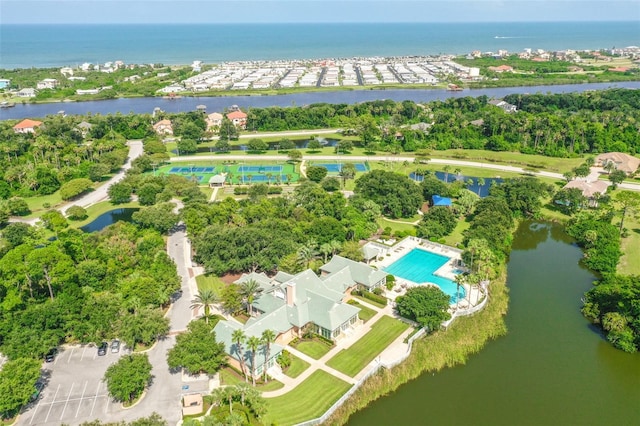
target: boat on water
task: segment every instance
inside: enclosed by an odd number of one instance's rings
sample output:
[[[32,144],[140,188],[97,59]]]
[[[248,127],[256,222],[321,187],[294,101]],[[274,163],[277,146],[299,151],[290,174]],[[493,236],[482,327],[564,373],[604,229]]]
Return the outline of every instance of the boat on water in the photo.
[[[0,103],[0,108],[8,108],[15,107],[15,103],[11,102],[4,101]]]
[[[447,90],[450,91],[462,91],[463,89],[463,88],[455,84],[450,84],[447,86]]]

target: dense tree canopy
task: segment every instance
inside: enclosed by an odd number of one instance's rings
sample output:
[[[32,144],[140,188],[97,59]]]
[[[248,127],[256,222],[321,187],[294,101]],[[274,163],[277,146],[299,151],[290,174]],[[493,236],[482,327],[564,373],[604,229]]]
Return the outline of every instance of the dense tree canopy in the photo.
[[[405,217],[410,217],[416,214],[422,203],[423,199],[422,193],[419,186],[406,176],[401,175],[397,173],[381,170],[374,170],[356,179],[355,193],[366,199],[373,201],[381,207],[382,213],[392,218]]]
[[[133,354],[129,355],[123,355],[116,363],[111,365],[107,370],[104,377],[109,393],[114,399],[124,402],[131,402],[140,396],[144,390],[150,383],[152,378],[151,373],[152,367],[148,359],[147,354]]]
[[[451,316],[448,310],[450,303],[450,297],[437,287],[429,285],[410,288],[405,295],[401,296],[396,299],[396,306],[400,315],[415,321],[419,323],[422,327],[426,327],[430,331],[434,331],[439,329],[442,322],[448,320]]]
[[[216,323],[211,322],[207,324],[205,321],[193,321],[189,323],[187,332],[177,336],[175,346],[169,350],[167,358],[168,364],[170,368],[178,368],[182,367],[188,374],[194,374],[202,373],[213,374],[226,364],[226,355],[223,343],[216,342],[215,333],[211,333]]]

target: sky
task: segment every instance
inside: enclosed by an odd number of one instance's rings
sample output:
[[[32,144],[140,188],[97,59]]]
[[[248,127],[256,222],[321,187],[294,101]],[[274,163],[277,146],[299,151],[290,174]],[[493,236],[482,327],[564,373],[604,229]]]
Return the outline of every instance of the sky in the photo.
[[[397,22],[522,22],[567,21],[640,21],[640,0],[374,0],[134,0],[0,0],[0,24],[124,23],[273,23],[292,22],[296,23]]]

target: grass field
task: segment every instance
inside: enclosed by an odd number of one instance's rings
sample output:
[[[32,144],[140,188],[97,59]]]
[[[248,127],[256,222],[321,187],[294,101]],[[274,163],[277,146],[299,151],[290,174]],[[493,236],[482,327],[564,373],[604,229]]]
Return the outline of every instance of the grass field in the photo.
[[[233,386],[242,383],[246,383],[243,377],[235,371],[229,368],[226,368],[219,371],[221,383],[224,385],[228,385]],[[284,384],[276,380],[271,380],[266,383],[257,383],[255,388],[263,392],[277,390],[285,386]]]
[[[292,378],[296,378],[306,370],[310,365],[310,364],[290,353],[291,360],[291,364],[287,370],[283,373]]]
[[[267,414],[264,419],[264,424],[276,424],[281,426],[292,425],[319,417],[345,393],[351,385],[319,369],[293,390],[279,397],[266,399],[267,407]]]
[[[640,220],[629,215],[625,220],[624,227],[628,229],[629,233],[629,237],[622,238],[621,245],[622,252],[624,253],[618,264],[617,271],[618,273],[628,275],[640,275]]]
[[[308,340],[299,342],[298,344],[294,346],[296,349],[314,359],[319,359],[327,353],[331,348],[329,345],[321,341],[313,339],[315,340]]]
[[[221,294],[223,289],[226,285],[221,279],[213,275],[200,275],[196,277],[196,281],[199,291],[206,289],[213,289],[219,297]]]
[[[453,232],[449,235],[445,237],[445,244],[450,246],[455,247],[460,243],[462,243],[463,239],[463,232],[470,227],[470,222],[466,220],[458,220],[455,228]]]
[[[369,332],[348,349],[341,351],[328,361],[327,365],[352,377],[358,373],[388,346],[392,342],[409,327],[409,325],[388,316],[384,316],[374,324]]]
[[[378,312],[374,310],[363,305],[357,301],[352,299],[347,303],[349,304],[356,307],[360,309],[359,316],[359,318],[365,322],[366,322],[372,318],[372,317]]]

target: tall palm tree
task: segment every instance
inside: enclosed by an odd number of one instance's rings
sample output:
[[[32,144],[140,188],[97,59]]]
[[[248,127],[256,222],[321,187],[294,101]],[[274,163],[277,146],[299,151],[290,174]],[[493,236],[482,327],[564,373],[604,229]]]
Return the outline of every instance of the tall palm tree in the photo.
[[[259,283],[252,279],[250,279],[241,284],[240,293],[244,297],[247,304],[247,311],[250,317],[252,315],[252,304],[256,296],[261,290]]]
[[[244,350],[243,345],[246,340],[246,335],[242,329],[235,329],[232,334],[232,340],[236,345],[236,352],[237,352],[242,372],[245,378],[245,383],[247,380],[247,375],[245,366],[244,361]]]
[[[319,247],[319,251],[323,256],[324,261],[326,264],[328,255],[332,253],[333,249],[330,243],[324,243]]]
[[[198,309],[202,307],[204,308],[204,317],[207,324],[209,323],[210,314],[210,310],[212,305],[218,302],[218,298],[216,293],[211,289],[204,289],[200,291],[199,290],[199,294],[195,296],[190,307],[192,309]]]
[[[460,307],[459,306],[460,296],[460,287],[464,287],[465,282],[466,284],[466,276],[463,274],[457,274],[454,279],[457,288],[456,291],[456,308]]]
[[[479,177],[477,181],[478,185],[478,196],[480,196],[480,193],[481,189],[485,184],[485,179],[481,177]]]
[[[256,385],[255,381],[256,361],[256,354],[258,349],[261,344],[261,339],[255,336],[248,337],[247,344],[248,347],[251,351],[251,360],[252,366],[251,364],[252,383],[254,387]]]
[[[445,165],[443,168],[443,169],[445,173],[445,182],[448,182],[448,177],[450,169],[451,171],[451,166],[449,165]]]
[[[268,380],[267,371],[268,362],[270,355],[271,344],[275,341],[276,335],[273,330],[267,329],[262,332],[261,340],[265,347],[265,361],[263,369],[265,384]]]
[[[315,248],[315,244],[309,242],[298,249],[297,254],[298,261],[302,264],[304,264],[306,268],[309,268],[310,262],[314,258],[316,253]]]

